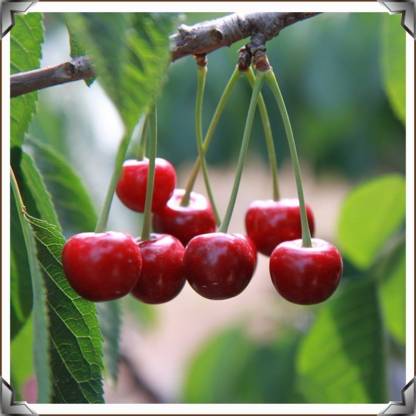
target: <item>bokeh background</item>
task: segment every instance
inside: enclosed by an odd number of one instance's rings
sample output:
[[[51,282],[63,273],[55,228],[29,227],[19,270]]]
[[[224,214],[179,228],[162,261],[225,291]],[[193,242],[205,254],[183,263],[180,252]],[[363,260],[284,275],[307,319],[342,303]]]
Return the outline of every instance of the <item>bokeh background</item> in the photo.
[[[106,400],[111,403],[148,402],[366,402],[399,399],[400,388],[405,384],[404,367],[404,344],[388,334],[380,334],[373,327],[360,329],[349,342],[357,344],[351,351],[338,330],[322,334],[337,345],[316,362],[315,373],[335,371],[308,389],[295,387],[309,382],[299,371],[296,355],[306,335],[316,319],[326,319],[325,305],[307,307],[290,304],[277,295],[270,281],[267,258],[260,255],[256,274],[247,289],[236,298],[218,302],[203,299],[187,285],[176,299],[161,306],[146,306],[133,299],[125,299],[124,305],[118,382],[107,377],[105,383]],[[386,60],[397,63],[399,71],[404,69],[404,31],[400,28],[399,17],[373,13],[327,13],[286,28],[278,37],[268,43],[269,59],[278,76],[292,122],[301,160],[306,199],[315,213],[317,236],[337,244],[341,209],[347,195],[356,186],[384,174],[405,174],[405,122],[390,98],[385,76]],[[82,81],[40,91],[37,113],[30,127],[31,135],[50,145],[75,167],[90,193],[98,212],[111,174],[115,153],[122,134],[122,125],[116,110],[97,81],[88,88]],[[159,155],[171,161],[177,168],[179,185],[183,187],[196,154],[193,119],[196,77],[195,64],[189,56],[171,65],[158,104]],[[229,197],[251,90],[243,77],[237,86],[220,122],[207,158],[215,194],[220,210],[223,214]],[[261,124],[256,116],[252,140],[230,231],[244,232],[244,212],[252,200],[271,198],[271,179]],[[208,75],[204,108],[205,128],[235,64],[240,43],[209,54]],[[281,191],[284,197],[297,197],[281,120],[270,94],[265,90],[278,155]],[[46,18],[46,35],[43,50],[42,66],[57,64],[69,59],[69,43],[66,29],[58,15],[48,14]],[[139,235],[141,217],[127,210],[115,197],[112,207],[109,228]],[[386,353],[380,359],[385,363],[387,388],[371,386],[380,375],[373,367],[360,373],[361,363],[379,353],[373,343],[381,336],[385,341]],[[212,19],[219,14],[194,13],[182,15],[186,24]],[[357,317],[344,331],[354,331],[362,305],[358,302],[344,312]],[[345,280],[362,272],[345,258]],[[319,392],[320,382],[328,385],[329,379],[334,386],[326,393]],[[357,349],[370,352],[371,357],[357,355]],[[77,231],[63,225],[67,237]],[[369,295],[364,297],[369,304],[379,302]],[[196,190],[204,193],[202,181],[198,180]],[[311,351],[317,344],[309,338]]]

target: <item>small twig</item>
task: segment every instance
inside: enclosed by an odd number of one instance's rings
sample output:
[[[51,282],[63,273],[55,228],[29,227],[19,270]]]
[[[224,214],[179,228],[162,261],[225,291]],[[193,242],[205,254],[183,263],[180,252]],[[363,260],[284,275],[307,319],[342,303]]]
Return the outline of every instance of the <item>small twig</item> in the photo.
[[[145,394],[151,403],[164,403],[164,401],[161,397],[143,378],[135,369],[135,366],[127,355],[121,352],[119,358],[120,363],[123,363],[128,369],[130,373],[135,384],[140,391]]]
[[[51,67],[15,74],[11,76],[11,97],[16,97],[23,94],[56,85],[79,80],[84,80],[92,78],[96,75],[89,58],[85,56],[81,56],[73,59],[72,61],[67,62]]]
[[[292,12],[288,13],[268,12],[264,13],[256,12],[258,13],[233,14],[217,19],[196,24],[192,26],[182,25],[178,28],[178,32],[170,37],[171,43],[171,56],[173,61],[188,55],[193,55],[206,54],[225,46],[229,46],[234,43],[248,37],[256,36],[261,37],[260,43],[264,44],[267,41],[278,35],[282,29],[294,23],[319,14],[320,13],[300,13]]]

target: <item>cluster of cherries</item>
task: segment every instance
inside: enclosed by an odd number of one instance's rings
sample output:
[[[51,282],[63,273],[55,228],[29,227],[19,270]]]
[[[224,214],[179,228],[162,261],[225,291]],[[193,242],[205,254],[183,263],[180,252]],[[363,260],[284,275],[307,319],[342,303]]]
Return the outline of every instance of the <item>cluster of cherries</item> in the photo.
[[[193,289],[202,296],[211,299],[226,299],[236,296],[247,287],[255,271],[257,260],[257,251],[270,257],[270,274],[275,288],[286,299],[297,304],[314,304],[327,299],[337,288],[342,272],[342,258],[337,249],[326,241],[312,238],[312,247],[303,247],[301,238],[301,224],[299,203],[297,199],[268,200],[254,201],[247,211],[245,221],[247,235],[216,232],[217,226],[213,211],[209,203],[203,195],[193,192],[189,196],[189,201],[184,201],[185,190],[176,188],[176,173],[172,164],[162,158],[156,158],[152,207],[154,232],[146,242],[118,232],[84,233],[75,235],[66,242],[62,255],[64,271],[72,287],[83,297],[92,301],[106,301],[119,298],[129,293],[145,303],[156,304],[167,302],[179,294],[187,280]],[[144,212],[149,160],[143,159],[125,161],[116,191],[119,198],[127,207],[137,212]],[[307,218],[312,235],[314,231],[314,219],[311,209],[307,206]]]

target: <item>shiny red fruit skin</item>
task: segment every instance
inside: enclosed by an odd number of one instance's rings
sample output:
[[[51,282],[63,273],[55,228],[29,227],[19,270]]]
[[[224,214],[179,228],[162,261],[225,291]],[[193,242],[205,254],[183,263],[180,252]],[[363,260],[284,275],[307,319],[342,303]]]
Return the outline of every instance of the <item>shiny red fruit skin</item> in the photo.
[[[283,199],[278,201],[270,200],[257,200],[252,202],[247,211],[245,219],[245,223],[247,235],[252,239],[258,251],[269,257],[275,247],[282,242],[301,238],[301,225],[299,203],[297,199]],[[310,207],[306,204],[307,217],[312,237],[313,236],[315,227],[313,214]]]
[[[153,216],[153,227],[156,232],[165,233],[172,235],[179,239],[185,247],[193,237],[201,234],[210,233],[216,231],[216,221],[211,206],[204,196],[193,191],[190,196],[189,206],[181,206],[181,201],[185,191],[184,189],[175,189],[172,196],[162,210]]]
[[[228,234],[217,232],[197,236],[190,240],[185,250],[184,263],[186,277],[192,288],[202,296],[211,299],[218,300],[230,298],[236,296],[246,288],[254,273],[256,265],[256,254],[251,244],[243,235],[237,234]]]
[[[141,253],[143,261],[142,271],[136,284],[132,291],[133,295],[144,303],[153,304],[159,304],[169,301],[177,296],[182,289],[186,281],[184,274],[183,260],[185,249],[179,240],[169,235],[157,234],[151,234],[151,239],[144,241],[140,241],[137,243]]]
[[[119,298],[129,293],[136,283],[142,267],[142,259],[136,243],[131,236],[117,232],[107,232],[103,233],[82,233],[74,235],[65,243],[62,254],[63,268],[69,283],[80,296],[91,301],[106,301]]]
[[[121,175],[117,185],[116,192],[120,200],[129,208],[137,212],[143,212],[144,210],[147,185],[147,179],[149,167],[149,160],[145,159],[140,161],[136,160],[128,160],[124,162]],[[155,165],[155,173],[154,190],[152,204],[152,211],[157,212],[161,210],[169,199],[173,192],[176,184],[176,172],[172,164],[166,160],[161,158],[156,158]]]
[[[313,248],[302,247],[302,239],[284,242],[275,248],[271,255],[269,267],[272,281],[277,291],[286,299],[291,302],[304,305],[314,304],[319,303],[325,300],[334,292],[338,285],[342,274],[343,264],[341,255],[335,246],[323,240],[314,238],[312,241]]]

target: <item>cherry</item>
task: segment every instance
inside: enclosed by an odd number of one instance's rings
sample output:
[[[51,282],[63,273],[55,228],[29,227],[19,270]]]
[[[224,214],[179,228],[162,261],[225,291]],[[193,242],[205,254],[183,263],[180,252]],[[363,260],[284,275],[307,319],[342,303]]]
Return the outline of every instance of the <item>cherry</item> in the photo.
[[[146,303],[155,304],[166,302],[177,296],[182,289],[186,280],[184,276],[183,264],[183,260],[185,249],[179,240],[169,235],[159,234],[151,234],[150,239],[145,241],[139,241],[138,244],[143,260],[143,267],[137,283],[131,293],[137,298]]]
[[[142,267],[142,258],[136,243],[132,237],[119,232],[93,233],[89,232],[74,235],[65,243],[62,254],[63,268],[70,284],[79,295],[91,301],[105,301],[119,298],[129,293],[136,283]]]
[[[149,167],[149,160],[145,159],[140,161],[136,160],[128,160],[124,162],[121,175],[116,190],[117,194],[120,200],[130,209],[139,212],[143,212],[144,210],[147,185],[147,179]],[[172,194],[176,184],[176,173],[172,164],[166,160],[161,158],[156,158],[155,163],[155,171],[154,190],[152,204],[152,211],[156,212],[162,209]]]
[[[236,296],[244,290],[250,281],[254,272],[256,264],[256,254],[251,244],[243,235],[237,234],[227,234],[220,232],[199,235],[191,239],[185,250],[184,262],[185,274],[192,288],[203,297],[217,300],[230,298]]]
[[[216,229],[216,221],[211,206],[204,196],[195,192],[191,192],[189,203],[186,207],[181,205],[182,198],[185,193],[184,189],[175,189],[172,196],[162,210],[153,216],[153,227],[156,232],[166,233],[174,236],[180,240],[184,246],[196,235],[214,232]]]
[[[245,219],[246,230],[248,235],[254,243],[258,251],[265,255],[269,256],[275,247],[282,242],[302,238],[299,202],[297,199],[283,199],[278,201],[270,200],[257,200],[252,202],[247,211]],[[306,205],[307,216],[310,229],[312,236],[314,233],[314,219],[312,211],[308,205]]]
[[[272,253],[270,259],[270,272],[272,281],[277,291],[286,299],[294,303],[307,305],[321,302],[328,298],[335,290],[339,283],[343,267],[342,258],[337,248],[324,240],[312,238],[312,247],[303,247],[301,239],[283,242],[276,247]]]

